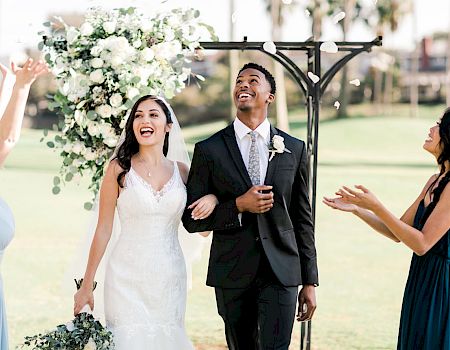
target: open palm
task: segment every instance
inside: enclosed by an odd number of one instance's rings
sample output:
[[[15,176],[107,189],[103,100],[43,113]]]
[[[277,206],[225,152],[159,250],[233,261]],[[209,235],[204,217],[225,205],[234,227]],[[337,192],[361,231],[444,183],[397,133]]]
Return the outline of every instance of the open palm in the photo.
[[[357,205],[346,202],[345,200],[339,197],[334,198],[330,198],[324,197],[323,202],[323,203],[332,208],[347,212],[353,212],[357,210]]]

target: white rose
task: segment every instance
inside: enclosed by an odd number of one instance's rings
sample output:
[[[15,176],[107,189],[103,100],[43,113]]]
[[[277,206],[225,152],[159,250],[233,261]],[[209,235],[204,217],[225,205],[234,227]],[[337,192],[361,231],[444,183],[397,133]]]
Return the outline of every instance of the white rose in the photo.
[[[83,350],[95,350],[97,349],[96,346],[95,342],[94,342],[91,337],[88,342],[85,346]]]
[[[153,60],[155,56],[154,52],[151,48],[147,47],[143,49],[141,53],[141,57],[146,61],[151,61]]]
[[[80,142],[76,142],[73,144],[72,151],[74,153],[79,154],[83,152],[84,150],[84,145]]]
[[[91,136],[96,137],[98,137],[100,135],[100,131],[99,124],[96,122],[90,122],[88,125],[88,132]]]
[[[284,138],[278,135],[275,135],[272,140],[273,144],[273,146],[278,153],[283,153],[285,149]]]
[[[142,41],[139,39],[138,39],[134,41],[132,45],[133,45],[134,48],[140,48],[142,44]]]
[[[140,91],[138,89],[134,87],[130,87],[130,89],[129,87],[126,94],[127,98],[132,99],[136,96],[140,94]]]
[[[118,141],[117,138],[113,137],[108,137],[103,140],[103,141],[107,146],[111,147],[111,148],[116,146]]]
[[[112,113],[112,107],[108,105],[102,105],[97,107],[96,108],[95,110],[102,118],[106,119],[111,117]]]
[[[108,21],[103,23],[103,29],[104,29],[106,33],[111,34],[115,32],[116,28],[116,23],[114,22]]]
[[[150,19],[146,18],[143,18],[141,22],[140,28],[144,33],[152,31],[153,27],[153,23]]]
[[[89,77],[92,82],[100,84],[104,82],[105,78],[101,69],[98,69],[90,73]]]
[[[117,67],[124,63],[125,62],[124,58],[121,54],[115,53],[113,53],[111,59],[111,66],[113,67]]]
[[[91,55],[95,56],[99,56],[103,49],[101,46],[95,46],[93,47],[92,47],[90,52],[91,54]]]
[[[71,153],[72,149],[72,146],[69,142],[67,143],[63,146],[63,151],[67,153]]]
[[[91,36],[89,35],[93,34],[94,30],[93,26],[88,22],[84,22],[80,29],[82,35],[85,36]]]
[[[68,31],[67,29],[66,37],[68,44],[71,44],[78,38],[79,34],[79,33],[77,29],[73,27],[69,27]]]
[[[90,61],[91,66],[94,68],[100,68],[102,67],[104,62],[103,61],[101,58],[96,57],[94,58]]]
[[[97,157],[96,153],[91,151],[90,149],[89,149],[85,152],[84,157],[87,161],[91,161],[96,159]]]
[[[120,107],[122,104],[122,95],[118,93],[116,93],[111,96],[109,101],[110,101],[111,106],[116,107]]]

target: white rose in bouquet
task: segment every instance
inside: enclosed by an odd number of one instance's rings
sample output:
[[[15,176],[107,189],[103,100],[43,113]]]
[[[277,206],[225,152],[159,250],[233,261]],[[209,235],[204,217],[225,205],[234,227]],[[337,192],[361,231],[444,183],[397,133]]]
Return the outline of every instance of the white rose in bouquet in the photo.
[[[79,35],[79,31],[75,28],[73,27],[69,27],[68,31],[67,29],[66,38],[67,42],[69,45],[73,43],[77,39]]]
[[[88,132],[91,136],[96,137],[97,137],[101,134],[100,133],[99,123],[95,122],[89,122],[88,125]]]
[[[153,60],[155,56],[155,54],[153,50],[151,48],[147,47],[141,51],[141,56],[143,59],[143,60],[148,62]]]
[[[72,152],[78,154],[82,154],[80,153],[84,152],[85,148],[84,144],[78,141],[79,142],[75,142],[72,147]]]
[[[141,47],[142,45],[142,41],[139,39],[138,39],[134,41],[133,42],[132,46],[137,49]]]
[[[137,88],[133,87],[129,87],[131,88],[128,88],[126,95],[128,99],[132,99],[140,94],[140,92]]]
[[[109,100],[112,107],[120,107],[122,104],[123,98],[122,100],[122,95],[118,93],[116,93],[112,95]]]
[[[100,46],[96,45],[97,46],[93,46],[90,51],[91,55],[95,56],[99,56],[103,50],[104,49]]]
[[[96,69],[99,68],[101,68],[103,66],[104,62],[101,58],[96,57],[94,58],[90,61],[91,66]]]
[[[102,118],[106,119],[111,117],[112,113],[112,107],[109,105],[102,105],[97,107],[96,106],[96,111]]]
[[[101,84],[104,82],[105,78],[101,69],[97,69],[90,73],[89,77],[92,82],[97,84]]]
[[[76,110],[74,114],[74,118],[76,123],[80,126],[84,126],[85,125],[86,117],[86,113],[83,109],[83,111],[79,110]]]
[[[93,26],[88,22],[86,22],[80,27],[80,31],[83,36],[89,36],[93,34],[94,30]]]
[[[90,149],[86,150],[86,151],[84,155],[84,157],[87,161],[91,161],[96,159],[97,158],[97,154],[91,150]]]
[[[115,32],[116,28],[116,23],[111,21],[110,21],[103,23],[103,29],[104,29],[106,33],[111,34]]]

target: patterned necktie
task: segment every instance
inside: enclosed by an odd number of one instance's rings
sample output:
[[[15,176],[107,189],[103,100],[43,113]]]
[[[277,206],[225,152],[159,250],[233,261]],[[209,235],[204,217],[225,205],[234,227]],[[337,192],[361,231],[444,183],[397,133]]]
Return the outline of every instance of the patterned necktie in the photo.
[[[256,143],[256,139],[257,133],[254,131],[252,131],[248,133],[250,135],[251,139],[251,143],[249,155],[248,170],[249,176],[253,185],[260,185],[260,161],[258,149]]]

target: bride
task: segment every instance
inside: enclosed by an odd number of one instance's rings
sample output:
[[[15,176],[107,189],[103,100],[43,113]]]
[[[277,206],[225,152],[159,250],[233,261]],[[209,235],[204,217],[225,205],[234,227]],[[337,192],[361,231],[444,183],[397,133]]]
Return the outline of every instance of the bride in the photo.
[[[184,145],[180,132],[180,140],[175,141],[169,136],[179,125],[169,106],[160,98],[148,95],[140,98],[133,107],[125,127],[125,137],[116,150],[115,156],[107,168],[100,191],[99,216],[82,285],[74,297],[74,315],[78,314],[86,304],[94,309],[94,298],[92,289],[97,268],[104,254],[112,233],[115,210],[117,206],[121,229],[120,236],[112,251],[106,268],[104,293],[106,323],[114,335],[115,348],[119,350],[144,349],[172,350],[193,349],[184,329],[184,319],[186,303],[186,270],[183,255],[178,240],[178,228],[186,203],[186,183],[189,170],[187,165],[170,159],[171,149]],[[208,194],[191,205],[195,219],[204,219],[211,214],[217,203],[217,197]]]

